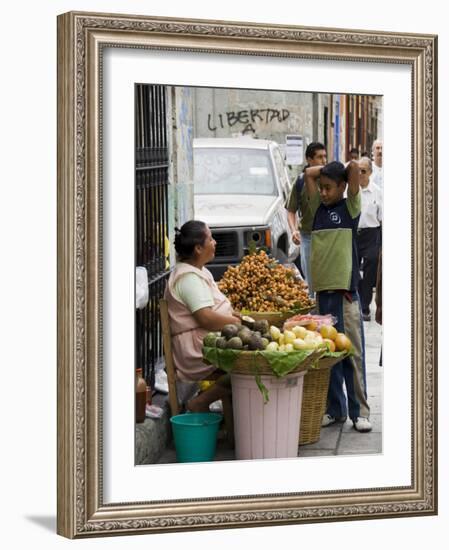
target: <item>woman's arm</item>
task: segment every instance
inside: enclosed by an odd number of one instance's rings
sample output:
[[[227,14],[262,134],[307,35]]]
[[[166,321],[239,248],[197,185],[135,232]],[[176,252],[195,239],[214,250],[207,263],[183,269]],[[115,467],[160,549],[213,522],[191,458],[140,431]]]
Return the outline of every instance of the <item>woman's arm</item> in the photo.
[[[211,331],[217,331],[222,329],[224,325],[232,323],[240,323],[240,318],[236,316],[226,315],[221,314],[215,311],[210,307],[206,307],[201,309],[200,309],[193,313],[193,316],[201,328]]]

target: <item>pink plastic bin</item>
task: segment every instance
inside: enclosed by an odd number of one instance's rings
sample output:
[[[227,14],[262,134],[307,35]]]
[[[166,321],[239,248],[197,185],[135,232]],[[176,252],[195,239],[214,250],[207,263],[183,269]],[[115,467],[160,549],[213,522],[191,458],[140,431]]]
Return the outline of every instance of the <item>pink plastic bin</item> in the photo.
[[[304,375],[304,371],[278,378],[274,376],[262,375],[261,380],[269,392],[269,402],[264,404],[263,397],[257,385],[254,374],[231,374],[232,385],[236,460],[271,458],[284,458],[297,457]]]

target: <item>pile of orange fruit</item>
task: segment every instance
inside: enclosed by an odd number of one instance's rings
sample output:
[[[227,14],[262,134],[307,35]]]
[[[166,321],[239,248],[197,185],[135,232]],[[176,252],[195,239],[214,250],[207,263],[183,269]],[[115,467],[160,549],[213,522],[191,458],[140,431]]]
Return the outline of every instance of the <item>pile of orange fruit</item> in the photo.
[[[286,312],[298,308],[306,308],[314,305],[309,296],[306,284],[301,280],[297,279],[293,270],[284,266],[269,256],[264,250],[244,256],[240,264],[236,266],[229,266],[218,285],[220,289],[229,299],[234,309],[239,311],[246,310],[260,312]]]

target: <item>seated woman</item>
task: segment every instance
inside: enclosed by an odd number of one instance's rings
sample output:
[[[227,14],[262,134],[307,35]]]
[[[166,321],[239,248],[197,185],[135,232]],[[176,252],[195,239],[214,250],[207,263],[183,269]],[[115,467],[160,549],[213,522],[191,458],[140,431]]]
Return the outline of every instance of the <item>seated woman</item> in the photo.
[[[211,403],[229,394],[231,390],[228,376],[214,366],[204,364],[202,357],[202,340],[208,332],[221,330],[225,324],[240,322],[239,315],[234,312],[228,299],[221,293],[210,272],[204,266],[214,258],[216,243],[207,225],[202,221],[192,220],[187,222],[179,229],[175,228],[175,247],[178,261],[168,281],[164,297],[167,301],[172,337],[173,358],[179,379],[185,381],[195,381],[216,379],[216,383],[207,390],[187,402],[187,410],[194,412],[207,412]]]

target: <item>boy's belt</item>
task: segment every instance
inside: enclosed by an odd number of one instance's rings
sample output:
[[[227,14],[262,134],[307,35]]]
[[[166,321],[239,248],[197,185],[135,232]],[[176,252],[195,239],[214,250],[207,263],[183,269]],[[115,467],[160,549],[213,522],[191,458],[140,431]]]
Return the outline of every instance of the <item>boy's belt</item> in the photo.
[[[334,290],[322,291],[322,293],[337,293],[341,294],[351,303],[353,302],[357,295],[357,293],[353,291],[349,291],[344,289],[338,289]]]
[[[380,227],[381,226],[377,226],[375,227],[358,228],[357,230],[357,234],[365,233],[368,232],[379,231]]]

